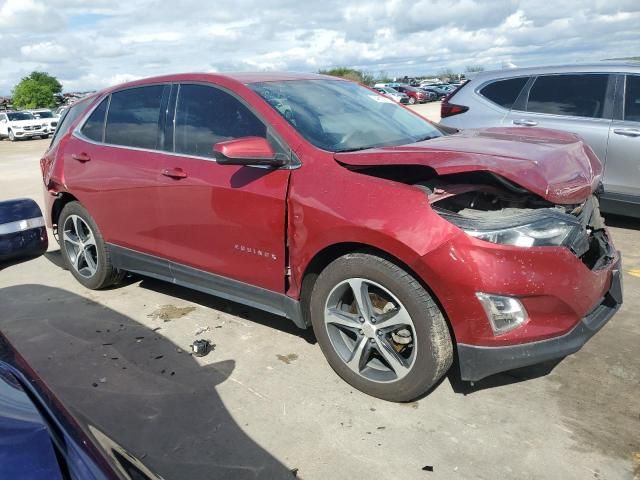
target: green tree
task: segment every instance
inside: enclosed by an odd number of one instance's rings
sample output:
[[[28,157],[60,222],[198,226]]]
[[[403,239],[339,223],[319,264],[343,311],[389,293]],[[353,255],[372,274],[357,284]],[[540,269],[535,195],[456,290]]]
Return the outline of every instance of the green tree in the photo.
[[[465,69],[465,72],[470,73],[477,72],[481,72],[485,70],[485,68],[481,65],[467,65]]]
[[[370,73],[346,67],[336,67],[331,69],[323,70],[319,70],[318,73],[328,75],[344,78],[358,82],[368,85],[373,84],[374,80],[374,76]]]
[[[32,109],[37,108],[52,107],[56,105],[54,94],[60,93],[62,89],[60,82],[54,77],[45,72],[40,72],[34,71],[29,76],[25,77],[17,84],[12,93],[14,106],[20,109]]]

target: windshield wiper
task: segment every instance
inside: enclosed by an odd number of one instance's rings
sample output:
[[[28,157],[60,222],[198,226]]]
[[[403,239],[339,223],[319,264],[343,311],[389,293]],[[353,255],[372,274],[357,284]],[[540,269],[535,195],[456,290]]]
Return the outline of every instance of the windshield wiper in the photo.
[[[337,150],[337,153],[343,153],[359,151],[370,149],[376,147],[366,146],[364,147],[358,147],[354,148]]]
[[[422,138],[417,139],[414,143],[416,143],[429,140],[435,138],[436,138],[436,136],[430,135],[427,136]]]

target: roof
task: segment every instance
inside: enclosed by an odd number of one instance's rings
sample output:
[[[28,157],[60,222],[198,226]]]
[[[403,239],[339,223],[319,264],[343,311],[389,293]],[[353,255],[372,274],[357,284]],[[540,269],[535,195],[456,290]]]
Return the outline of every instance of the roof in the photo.
[[[604,62],[600,62],[577,64],[541,66],[533,67],[513,68],[480,72],[473,76],[473,80],[491,78],[513,77],[514,76],[551,73],[640,73],[640,62]]]

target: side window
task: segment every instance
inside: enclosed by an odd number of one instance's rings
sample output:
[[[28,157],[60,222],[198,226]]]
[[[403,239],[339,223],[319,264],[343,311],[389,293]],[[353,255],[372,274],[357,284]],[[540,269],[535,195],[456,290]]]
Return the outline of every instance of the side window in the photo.
[[[86,107],[89,102],[89,98],[85,100],[82,100],[76,103],[64,111],[56,129],[49,148],[53,148],[68,131],[82,113],[84,113]]]
[[[510,109],[515,102],[526,83],[527,83],[528,77],[519,77],[515,78],[494,81],[483,87],[479,92],[483,96],[495,103],[505,108]]]
[[[161,85],[148,86],[128,89],[114,93],[111,96],[105,131],[105,143],[139,148],[154,149],[158,148],[159,136],[159,126],[162,96],[165,86]]]
[[[198,156],[213,157],[213,145],[219,142],[249,136],[267,137],[267,130],[265,125],[243,104],[233,96],[217,88],[202,85],[182,84],[179,91],[175,119],[175,152]]]
[[[108,99],[110,97],[106,97],[100,104],[91,114],[81,129],[82,134],[88,138],[99,142],[103,142],[104,133],[105,117],[107,111]]]
[[[533,112],[595,118],[602,118],[603,114],[608,78],[608,74],[572,74],[568,75],[556,75],[538,76],[530,90],[526,111]]]
[[[627,75],[626,80],[625,98],[624,117],[624,121],[631,121],[640,122],[640,75]]]

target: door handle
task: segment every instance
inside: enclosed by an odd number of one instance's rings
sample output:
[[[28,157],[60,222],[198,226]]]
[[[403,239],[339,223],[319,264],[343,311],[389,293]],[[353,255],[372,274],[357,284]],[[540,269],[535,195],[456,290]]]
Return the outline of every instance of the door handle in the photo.
[[[180,168],[174,168],[172,169],[165,169],[161,172],[163,176],[166,176],[175,179],[180,179],[185,178],[189,175]]]
[[[91,158],[87,153],[83,152],[82,153],[76,154],[75,153],[71,154],[71,158],[82,163],[83,163],[87,162],[91,160]]]
[[[513,120],[513,124],[523,126],[535,126],[539,123],[538,122],[530,120],[523,119],[519,119],[517,120]]]
[[[613,130],[615,134],[631,137],[640,137],[640,129],[634,128],[617,128]]]

